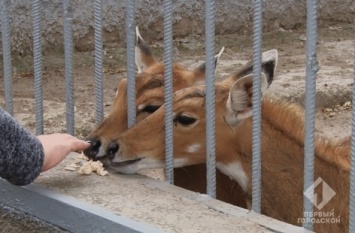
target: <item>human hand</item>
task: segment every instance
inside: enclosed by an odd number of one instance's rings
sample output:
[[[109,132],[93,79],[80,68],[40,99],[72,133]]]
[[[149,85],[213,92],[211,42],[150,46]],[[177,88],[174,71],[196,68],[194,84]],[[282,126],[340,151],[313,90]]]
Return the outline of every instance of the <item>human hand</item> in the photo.
[[[40,135],[36,137],[41,141],[44,151],[44,159],[42,168],[42,172],[50,169],[55,166],[59,163],[71,152],[80,151],[85,149],[89,147],[90,143],[86,142],[75,137],[69,134],[63,134],[58,133],[54,134]]]

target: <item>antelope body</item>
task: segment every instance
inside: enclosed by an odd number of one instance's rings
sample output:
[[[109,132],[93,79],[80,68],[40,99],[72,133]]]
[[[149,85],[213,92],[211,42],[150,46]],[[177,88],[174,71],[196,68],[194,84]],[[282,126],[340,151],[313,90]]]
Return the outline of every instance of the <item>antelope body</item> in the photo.
[[[302,108],[298,105],[279,100],[275,100],[264,97],[262,101],[261,149],[262,189],[262,213],[271,217],[296,225],[302,225],[303,211],[304,132],[304,113]],[[243,190],[249,203],[251,202],[252,131],[252,90],[253,82],[252,75],[238,76],[247,72],[240,72],[224,81],[216,83],[216,152],[217,168],[222,172],[238,183]],[[348,215],[349,196],[350,140],[340,141],[335,141],[317,136],[315,142],[315,180],[322,178],[336,194],[320,211],[334,217],[335,221],[318,215],[314,217],[316,222],[313,229],[317,232],[347,232],[349,220]],[[179,167],[202,163],[206,163],[205,108],[205,86],[201,85],[183,89],[175,93],[173,109],[174,119],[174,166]],[[148,167],[164,167],[164,106],[163,106],[154,113],[118,137],[114,142],[118,147],[111,156],[111,166],[123,173],[133,173]],[[270,83],[270,76],[264,71],[261,75],[262,91],[266,89]],[[315,189],[316,196],[321,197],[321,189]]]

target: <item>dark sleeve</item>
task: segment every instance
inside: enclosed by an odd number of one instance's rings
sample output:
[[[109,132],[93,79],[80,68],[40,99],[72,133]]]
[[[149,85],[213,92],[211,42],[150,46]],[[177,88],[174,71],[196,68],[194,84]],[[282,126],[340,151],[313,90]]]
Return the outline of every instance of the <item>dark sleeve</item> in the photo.
[[[23,127],[12,117],[0,107],[0,177],[3,178],[16,185],[26,185],[32,182],[40,173],[42,168],[44,156],[44,150],[42,145],[35,135],[30,132]]]

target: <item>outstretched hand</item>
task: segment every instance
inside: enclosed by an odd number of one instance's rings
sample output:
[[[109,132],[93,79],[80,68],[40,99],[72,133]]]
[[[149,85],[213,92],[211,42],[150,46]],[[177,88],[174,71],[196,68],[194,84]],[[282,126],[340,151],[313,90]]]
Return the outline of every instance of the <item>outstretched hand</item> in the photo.
[[[42,172],[50,169],[60,163],[70,152],[81,151],[89,147],[91,145],[87,142],[79,139],[69,134],[65,134],[55,133],[56,134],[40,135],[36,137],[41,141],[44,151],[44,159],[42,168]]]

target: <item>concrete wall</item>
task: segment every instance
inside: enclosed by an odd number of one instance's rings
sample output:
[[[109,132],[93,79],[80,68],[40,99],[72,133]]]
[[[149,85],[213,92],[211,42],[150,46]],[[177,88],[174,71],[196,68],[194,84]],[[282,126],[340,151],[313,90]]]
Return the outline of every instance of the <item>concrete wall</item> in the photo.
[[[217,6],[216,29],[216,34],[227,33],[233,33],[237,32],[242,33],[250,32],[252,25],[253,8],[251,0],[240,0],[236,1],[224,0],[217,0]],[[264,2],[264,15],[265,31],[281,27],[289,29],[305,25],[306,5],[306,1],[294,0],[268,0]],[[193,34],[204,34],[204,1],[200,0],[174,0],[174,36],[187,36]],[[31,45],[32,30],[31,19],[32,21],[31,1],[21,0],[11,0],[9,12],[12,29],[11,36],[12,34],[13,49],[18,49],[25,46]],[[162,0],[136,0],[136,21],[147,39],[157,39],[162,38],[163,8]],[[63,43],[63,21],[62,17],[63,11],[62,0],[43,0],[44,11],[43,16],[43,46],[50,46],[57,45]],[[109,0],[103,0],[103,17],[104,37],[105,43],[114,40],[124,41],[125,15],[125,1]],[[76,43],[91,43],[93,40],[93,0],[73,0],[72,4],[73,6],[74,22],[73,27],[74,38]],[[325,21],[332,20],[349,22],[353,22],[355,11],[353,0],[319,0],[319,13],[320,25]]]

